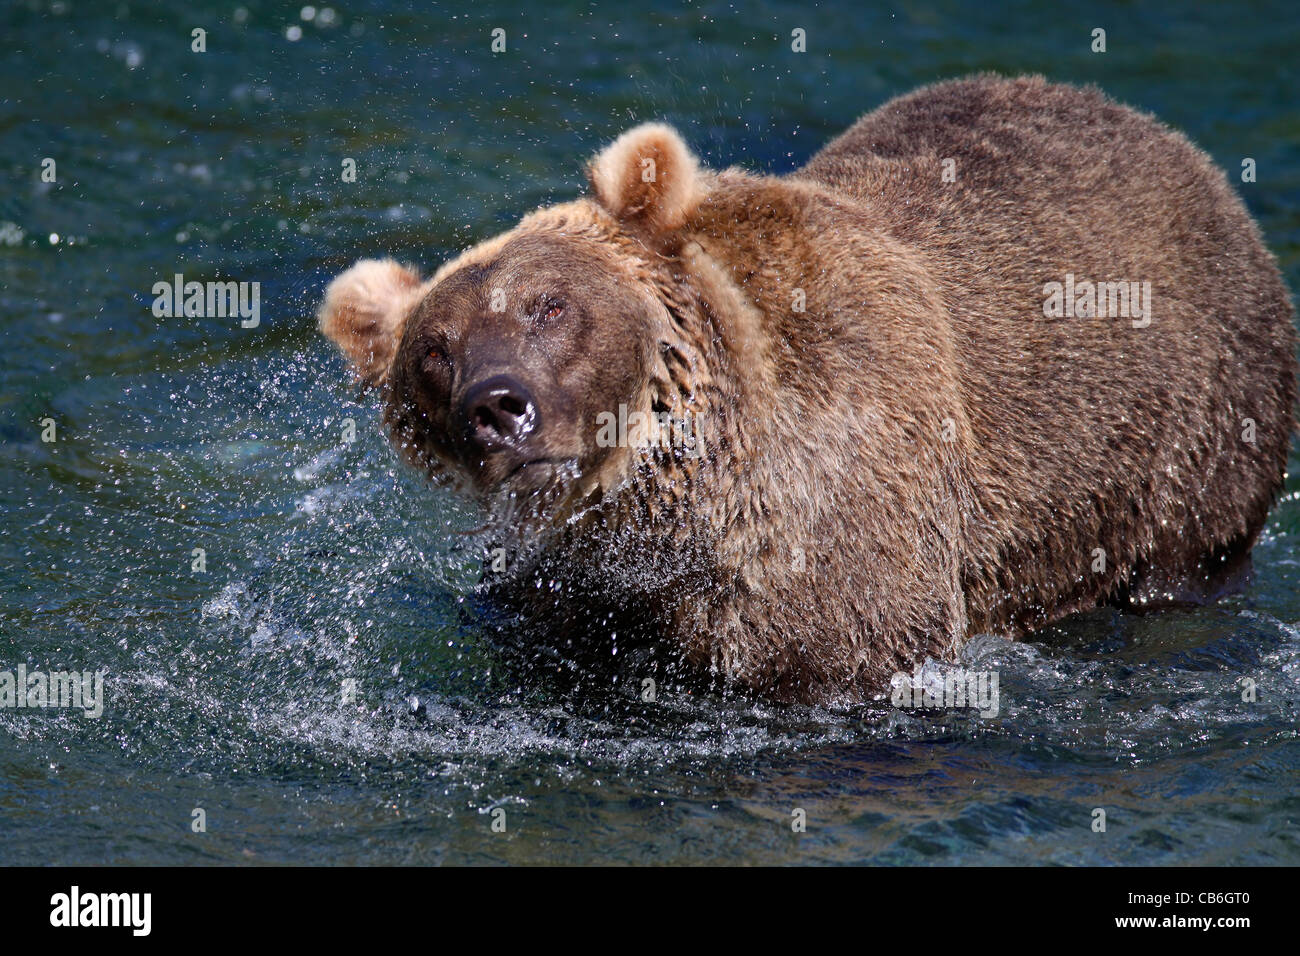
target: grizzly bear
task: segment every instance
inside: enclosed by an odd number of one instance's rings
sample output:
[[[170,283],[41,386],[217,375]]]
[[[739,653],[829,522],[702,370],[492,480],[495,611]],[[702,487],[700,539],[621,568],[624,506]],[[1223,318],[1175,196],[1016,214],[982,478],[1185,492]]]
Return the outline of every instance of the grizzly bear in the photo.
[[[1244,562],[1284,478],[1296,396],[1295,337],[1288,294],[1258,229],[1218,168],[1182,135],[1092,89],[984,75],[927,87],[880,106],[787,176],[702,169],[674,129],[654,123],[626,131],[588,165],[591,196],[528,214],[516,228],[468,250],[426,278],[392,261],[362,261],[332,281],[319,314],[320,326],[382,396],[385,420],[407,460],[481,500],[503,545],[483,585],[574,659],[616,655],[639,635],[669,649],[680,667],[729,686],[782,701],[841,702],[870,696],[927,656],[950,659],[967,636],[987,631],[1017,637],[1099,602],[1149,608],[1211,594],[1223,574]]]

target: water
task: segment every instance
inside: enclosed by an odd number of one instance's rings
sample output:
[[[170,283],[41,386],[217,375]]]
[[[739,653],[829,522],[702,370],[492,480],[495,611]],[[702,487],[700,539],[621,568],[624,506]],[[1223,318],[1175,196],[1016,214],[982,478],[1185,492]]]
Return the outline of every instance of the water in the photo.
[[[402,12],[385,4],[339,4],[304,21],[296,5],[185,3],[166,13],[145,4],[30,2],[4,8],[0,68],[0,312],[6,333],[0,357],[0,668],[106,670],[108,702],[100,720],[57,711],[0,710],[0,863],[427,863],[452,862],[1299,863],[1300,481],[1293,479],[1265,529],[1249,590],[1212,608],[1136,617],[1098,610],[1021,645],[981,637],[967,649],[964,665],[1001,673],[999,716],[900,714],[884,700],[837,712],[668,695],[653,705],[590,685],[569,692],[518,678],[492,656],[464,598],[475,574],[461,534],[475,518],[400,466],[310,318],[325,281],[358,257],[393,254],[429,268],[540,204],[575,195],[584,158],[632,122],[667,117],[710,165],[788,171],[867,108],[923,82],[987,68],[1093,83],[1185,130],[1230,171],[1253,156],[1260,181],[1241,188],[1294,288],[1300,286],[1300,117],[1294,95],[1300,29],[1287,3],[1166,16],[1115,3],[1079,19],[1034,4],[995,12],[962,4],[916,4],[897,11],[706,3],[677,14],[627,4],[605,13],[580,4]],[[152,285],[174,275],[261,282],[261,324],[152,316]],[[1108,29],[1108,53],[1088,51],[1093,26]],[[807,29],[809,53],[789,53],[792,28]],[[506,28],[508,52],[492,57],[489,31]],[[41,158],[57,160],[57,184],[40,183]],[[193,27],[206,27],[208,53],[190,52]],[[341,182],[342,158],[357,160],[358,183]],[[1107,832],[1092,832],[1093,808],[1107,810]],[[56,420],[57,442],[39,440],[45,417]],[[205,549],[206,574],[191,572],[193,548]],[[207,833],[190,832],[194,809],[206,811]],[[794,809],[807,812],[807,833],[791,832]],[[1242,701],[1243,677],[1257,683],[1257,701]],[[356,420],[358,441],[342,442],[345,418]]]

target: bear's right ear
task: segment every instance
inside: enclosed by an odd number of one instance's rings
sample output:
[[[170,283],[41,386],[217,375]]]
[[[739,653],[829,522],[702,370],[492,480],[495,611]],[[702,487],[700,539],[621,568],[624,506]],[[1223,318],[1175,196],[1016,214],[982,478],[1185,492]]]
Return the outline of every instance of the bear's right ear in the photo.
[[[318,313],[318,324],[321,332],[334,342],[349,360],[358,376],[369,385],[379,384],[386,376],[397,346],[403,320],[423,295],[424,287],[417,272],[390,260],[362,260],[334,279],[330,284]]]
[[[597,199],[604,208],[620,221],[645,224],[654,232],[670,231],[683,225],[704,198],[697,161],[676,131],[665,124],[651,123],[636,127],[623,134],[591,161],[587,168],[587,176]]]

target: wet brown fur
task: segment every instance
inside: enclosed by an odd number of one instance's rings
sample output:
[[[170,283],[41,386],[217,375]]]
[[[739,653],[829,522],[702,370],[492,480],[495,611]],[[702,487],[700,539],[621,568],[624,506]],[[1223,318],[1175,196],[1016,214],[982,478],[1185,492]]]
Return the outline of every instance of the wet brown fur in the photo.
[[[989,630],[1017,636],[1109,599],[1154,604],[1206,588],[1220,566],[1247,553],[1283,480],[1295,402],[1295,340],[1287,292],[1255,225],[1219,170],[1181,135],[1093,90],[984,76],[928,87],[877,108],[788,177],[699,170],[676,134],[661,125],[630,131],[591,164],[594,197],[535,213],[509,233],[467,252],[422,284],[393,264],[360,264],[366,283],[335,281],[320,322],[368,380],[386,384],[389,420],[413,459],[440,468],[428,412],[412,413],[420,335],[449,321],[440,289],[463,269],[576,256],[574,268],[609,269],[630,297],[577,327],[565,370],[569,403],[670,409],[699,423],[705,455],[624,450],[599,455],[582,429],[553,439],[584,464],[581,478],[562,487],[563,506],[537,567],[560,576],[598,567],[597,584],[542,592],[521,586],[515,600],[567,626],[590,610],[597,638],[610,606],[629,609],[696,668],[777,699],[844,700],[877,690],[926,655],[949,658],[968,635]],[[1152,322],[1143,329],[1124,319],[1044,317],[1044,285],[1070,274],[1093,281],[1150,281]],[[637,387],[608,392],[602,370],[635,376]],[[638,348],[613,352],[602,337],[632,336]],[[955,160],[956,182],[943,182],[944,159]],[[1256,443],[1242,440],[1245,418],[1255,421]],[[385,302],[374,303],[374,287],[399,289]],[[529,270],[513,269],[510,280],[526,289]],[[657,176],[645,182],[644,158],[653,158]]]

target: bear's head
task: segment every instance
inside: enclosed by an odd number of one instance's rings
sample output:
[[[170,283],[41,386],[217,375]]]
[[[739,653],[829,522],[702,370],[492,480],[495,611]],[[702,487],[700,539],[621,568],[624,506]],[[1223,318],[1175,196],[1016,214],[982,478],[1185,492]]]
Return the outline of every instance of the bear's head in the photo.
[[[663,250],[703,200],[705,177],[678,135],[669,127],[652,123],[627,132],[596,157],[587,169],[593,197],[534,212],[512,230],[466,251],[427,279],[395,261],[362,260],[332,281],[319,314],[320,329],[346,354],[359,378],[383,391],[386,422],[409,461],[484,498],[534,501],[538,511],[561,519],[625,481],[650,448],[661,454],[669,444],[663,430],[688,415],[691,389],[682,379],[688,364],[675,283]]]

